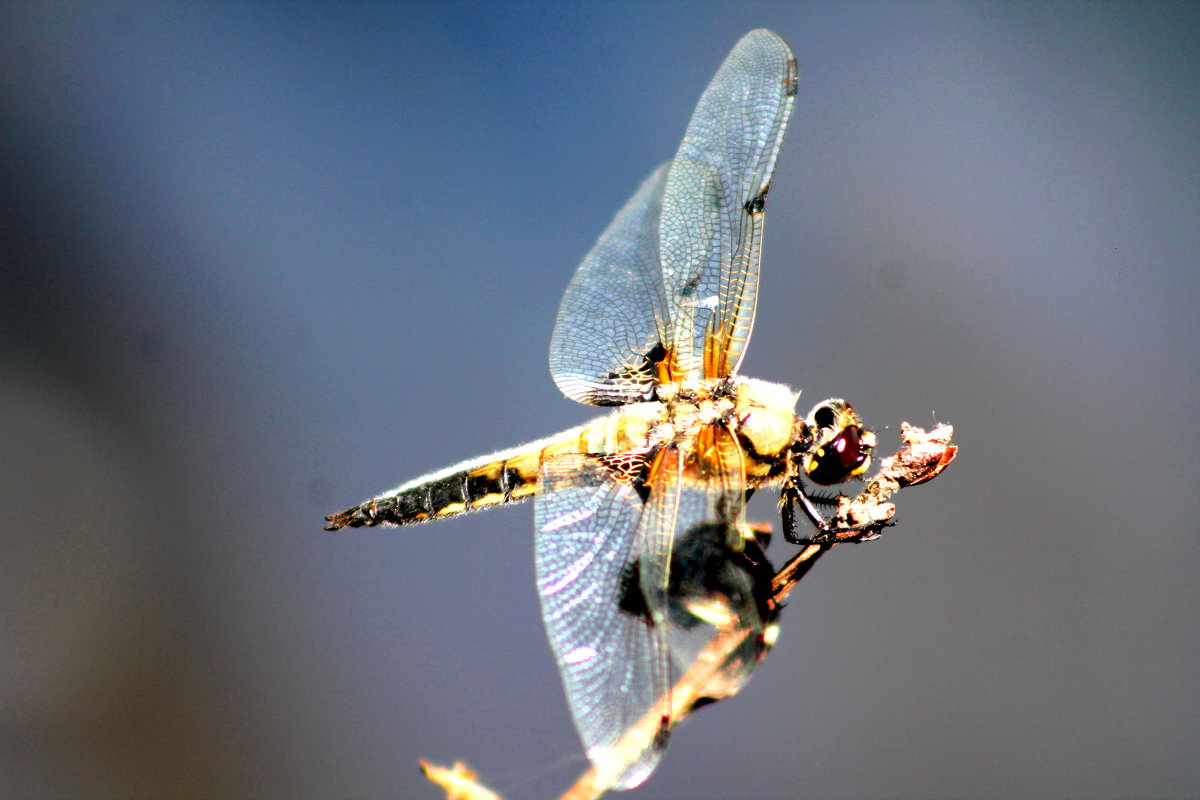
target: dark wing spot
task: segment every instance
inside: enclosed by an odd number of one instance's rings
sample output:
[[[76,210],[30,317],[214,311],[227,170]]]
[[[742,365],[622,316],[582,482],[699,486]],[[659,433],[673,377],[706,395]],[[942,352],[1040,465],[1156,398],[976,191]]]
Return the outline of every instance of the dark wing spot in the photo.
[[[668,357],[668,351],[660,341],[643,355],[641,363],[630,365],[620,370],[609,373],[600,378],[601,383],[615,385],[611,393],[593,393],[589,400],[592,405],[601,406],[612,406],[623,405],[636,401],[631,392],[621,390],[641,386],[647,387],[647,391],[637,393],[636,400],[653,400],[652,387],[657,385],[660,372],[659,365]]]
[[[650,366],[655,367],[665,359],[668,353],[666,347],[660,341],[644,355],[646,361]]]
[[[651,484],[656,480],[661,479],[661,476],[652,476],[651,471],[655,463],[660,450],[662,446],[657,446],[644,455],[645,463],[645,467],[632,483],[633,487],[638,494],[643,504],[648,503],[651,495]]]
[[[752,215],[762,213],[765,205],[765,200],[769,189],[769,185],[745,203],[743,207],[745,212]]]

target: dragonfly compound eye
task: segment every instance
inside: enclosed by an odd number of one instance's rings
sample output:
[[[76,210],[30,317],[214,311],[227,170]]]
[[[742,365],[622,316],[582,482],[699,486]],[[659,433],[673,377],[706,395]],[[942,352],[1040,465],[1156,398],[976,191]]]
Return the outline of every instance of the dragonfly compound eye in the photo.
[[[851,406],[842,399],[831,399],[818,404],[810,414],[809,423],[814,429],[814,440],[805,455],[803,465],[805,475],[815,483],[822,485],[833,485],[864,474],[870,466],[870,455],[874,445],[874,435],[862,427],[861,420]]]

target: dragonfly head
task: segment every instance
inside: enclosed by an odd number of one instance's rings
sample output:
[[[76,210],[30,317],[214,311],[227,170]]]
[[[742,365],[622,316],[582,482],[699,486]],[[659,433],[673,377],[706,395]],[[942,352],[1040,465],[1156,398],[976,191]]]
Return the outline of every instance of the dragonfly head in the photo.
[[[806,421],[811,437],[800,459],[803,474],[816,484],[831,486],[862,475],[870,468],[871,456],[876,441],[874,433],[864,428],[861,419],[849,403],[841,399],[828,399],[814,406]]]

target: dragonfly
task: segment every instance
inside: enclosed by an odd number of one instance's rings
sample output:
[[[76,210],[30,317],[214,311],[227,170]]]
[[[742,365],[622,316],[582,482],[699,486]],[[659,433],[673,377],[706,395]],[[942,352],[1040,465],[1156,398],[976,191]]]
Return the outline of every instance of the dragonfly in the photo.
[[[689,711],[671,704],[671,686],[716,635],[743,634],[719,681],[700,703],[737,692],[773,641],[776,611],[766,601],[772,570],[745,515],[746,500],[756,490],[779,488],[783,535],[794,543],[828,542],[846,533],[818,510],[823,498],[806,484],[830,486],[862,476],[869,468],[876,438],[844,399],[822,400],[804,418],[795,413],[799,393],[785,386],[737,374],[754,323],[766,199],[799,82],[795,58],[782,38],[762,28],[746,34],[729,53],[699,100],[675,157],[649,175],[583,259],[562,299],[548,353],[552,377],[566,398],[611,410],[596,420],[550,437],[432,472],[327,518],[327,529],[416,524],[534,497],[536,593],[572,715],[590,761],[610,789],[628,789],[643,783],[660,761],[674,720]],[[806,537],[797,530],[797,508],[815,527]]]

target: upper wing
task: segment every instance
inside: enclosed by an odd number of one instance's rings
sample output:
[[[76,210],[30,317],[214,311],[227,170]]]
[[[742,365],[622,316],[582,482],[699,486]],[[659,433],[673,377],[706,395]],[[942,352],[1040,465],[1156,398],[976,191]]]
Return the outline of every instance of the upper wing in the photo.
[[[667,326],[659,254],[658,226],[668,165],[659,166],[621,210],[579,266],[564,295],[550,343],[550,370],[560,390],[573,400],[594,405],[618,405],[652,398],[657,381],[657,361],[661,361]]]
[[[745,35],[732,50],[701,97],[675,159],[652,174],[611,223],[579,267],[564,296],[550,344],[550,367],[558,387],[571,399],[595,405],[615,405],[651,399],[659,382],[727,376],[736,370],[752,326],[757,291],[764,202],[797,86],[796,66],[789,47],[776,34],[760,29]]]
[[[662,271],[670,322],[670,372],[675,380],[725,377],[737,369],[752,328],[757,293],[764,203],[797,87],[797,68],[788,44],[771,32],[760,28],[745,35],[729,54],[701,98],[670,169],[663,198],[660,225]]]

